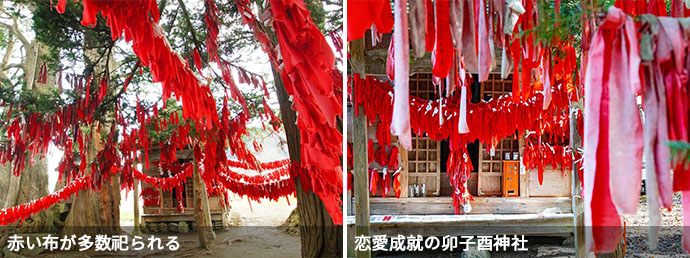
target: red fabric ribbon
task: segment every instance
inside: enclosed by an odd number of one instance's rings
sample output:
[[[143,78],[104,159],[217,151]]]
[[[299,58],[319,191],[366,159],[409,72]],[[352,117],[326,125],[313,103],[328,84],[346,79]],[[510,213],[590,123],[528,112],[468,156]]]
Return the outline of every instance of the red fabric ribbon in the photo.
[[[364,37],[365,32],[373,26],[376,26],[376,30],[381,33],[388,33],[392,31],[393,27],[393,15],[391,10],[390,1],[382,0],[359,0],[348,2],[347,9],[348,7],[347,23],[348,29],[347,42]]]
[[[78,178],[68,184],[63,188],[56,192],[36,200],[16,206],[1,210],[0,211],[0,226],[9,224],[19,220],[23,220],[36,213],[42,210],[44,210],[57,203],[70,198],[74,194],[81,190],[87,189],[88,187],[89,176]]]

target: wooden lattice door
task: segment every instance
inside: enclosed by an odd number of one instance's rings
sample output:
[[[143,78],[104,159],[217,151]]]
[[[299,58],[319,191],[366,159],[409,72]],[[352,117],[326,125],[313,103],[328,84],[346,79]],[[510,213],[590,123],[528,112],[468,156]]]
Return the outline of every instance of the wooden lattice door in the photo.
[[[440,146],[439,142],[432,140],[427,137],[422,137],[413,135],[412,140],[412,149],[408,153],[408,185],[425,185],[426,195],[438,195],[440,192]]]
[[[190,177],[187,182],[189,182],[190,183],[185,183],[185,194],[186,206],[184,207],[192,209],[195,207],[194,204],[194,186],[192,182],[192,177]]]
[[[479,162],[477,188],[477,194],[480,196],[502,196],[503,161],[506,159],[506,154],[510,155],[508,160],[513,160],[514,156],[519,150],[519,140],[513,135],[500,140],[493,149],[493,150],[485,144],[481,144],[479,151]],[[481,95],[483,100],[487,101],[493,98],[497,98],[502,95],[509,93],[512,89],[512,78],[510,77],[505,80],[500,79],[500,74],[490,74],[489,79],[481,84]]]
[[[508,161],[513,159],[513,155],[519,151],[519,143],[517,138],[510,137],[500,140],[493,150],[487,150],[487,146],[483,144],[480,149],[479,162],[480,166],[478,172],[478,190],[477,192],[479,196],[502,196],[503,162],[506,158],[506,153],[509,157]],[[493,156],[491,155],[493,151]]]
[[[441,160],[441,155],[440,142],[431,139],[425,135],[417,135],[413,133],[412,138],[412,149],[408,153],[408,185],[419,185],[421,194],[421,185],[424,184],[427,196],[436,196],[440,194],[441,168],[440,164]],[[438,94],[432,82],[432,75],[429,73],[418,73],[411,76],[409,80],[409,84],[410,94],[421,98],[430,100],[438,98]]]

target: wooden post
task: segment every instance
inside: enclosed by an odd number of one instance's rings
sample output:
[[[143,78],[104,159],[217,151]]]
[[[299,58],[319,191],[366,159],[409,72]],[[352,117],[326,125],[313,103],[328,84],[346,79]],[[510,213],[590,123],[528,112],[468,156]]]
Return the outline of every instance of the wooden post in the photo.
[[[583,200],[581,197],[581,189],[578,175],[579,169],[576,162],[575,155],[582,142],[577,131],[577,119],[576,115],[581,106],[580,102],[571,102],[570,113],[570,144],[573,155],[573,160],[571,178],[571,191],[574,233],[574,240],[576,255],[578,258],[587,256],[587,252],[585,248],[584,219],[584,211]]]
[[[409,197],[408,168],[408,150],[398,144],[399,154],[400,152],[400,158],[401,160],[400,165],[402,168],[401,172],[400,170],[399,178],[401,190],[401,194],[400,194],[402,198],[406,198]]]
[[[353,152],[354,174],[354,181],[353,185],[355,197],[355,237],[360,235],[369,236],[370,217],[368,184],[367,139],[367,129],[366,116],[363,110],[358,106],[354,106],[354,110],[359,110],[359,115],[353,118]],[[351,60],[354,72],[359,73],[362,78],[366,77],[365,70],[364,45],[364,39],[351,41]],[[370,251],[359,251],[355,253],[355,257],[368,258],[372,256]],[[353,90],[356,90],[353,85]]]
[[[519,194],[521,198],[527,198],[530,196],[529,191],[529,184],[530,172],[522,163],[522,159],[524,156],[525,141],[526,141],[525,137],[525,133],[522,133],[519,139],[519,149],[520,161],[519,168],[520,166],[519,183]]]
[[[193,181],[195,194],[194,197],[194,216],[196,225],[196,229],[198,233],[200,246],[208,250],[210,249],[210,242],[204,215],[202,195],[207,195],[202,185],[203,184],[202,180],[200,176],[198,165],[196,158],[194,158],[193,163]]]
[[[205,220],[207,225],[208,225],[208,230],[209,238],[211,239],[215,239],[216,235],[213,229],[213,222],[211,217],[209,203],[208,199],[207,190],[205,183],[202,181],[201,185],[202,189],[201,188],[203,195],[202,193],[201,199],[202,197],[202,204],[204,215]]]
[[[140,229],[140,224],[139,203],[139,180],[135,178],[134,181],[134,191],[133,195],[134,205],[134,230],[133,234],[137,236],[142,236],[142,233]]]

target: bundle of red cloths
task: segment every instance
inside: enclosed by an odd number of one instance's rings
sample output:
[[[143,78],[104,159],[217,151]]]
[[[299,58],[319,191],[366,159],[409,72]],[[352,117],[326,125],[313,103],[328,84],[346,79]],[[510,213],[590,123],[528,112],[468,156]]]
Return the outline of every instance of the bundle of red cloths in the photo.
[[[565,175],[565,171],[568,171],[572,169],[573,153],[568,145],[551,145],[543,143],[539,144],[534,144],[533,142],[529,142],[525,147],[524,153],[522,156],[522,161],[526,169],[531,170],[537,169],[538,173],[538,179],[540,186],[543,182],[543,176],[544,170],[547,165],[550,165],[552,169],[556,169],[560,167],[561,172]]]
[[[251,182],[243,180],[247,177],[241,175],[230,173],[221,172],[218,182],[226,189],[242,197],[246,196],[250,200],[260,201],[260,199],[267,199],[275,201],[282,197],[287,197],[295,194],[295,188],[292,180],[289,176],[285,177],[290,174],[282,170],[277,170],[276,174],[273,180],[267,181],[256,180],[256,182]]]
[[[391,177],[393,177],[393,189],[397,197],[399,198],[401,193],[401,189],[398,175],[399,177],[398,168],[398,157],[399,151],[397,146],[392,146],[390,149],[390,154],[387,154],[385,146],[380,146],[374,153],[373,148],[373,142],[370,138],[368,145],[369,153],[373,153],[369,155],[369,164],[373,161],[379,164],[384,169],[382,170],[370,169],[369,178],[370,178],[369,187],[370,191],[375,195],[378,194],[378,189],[381,189],[381,195],[385,198],[389,191],[391,186]],[[382,172],[381,176],[378,172]],[[389,175],[391,173],[394,175]]]
[[[69,183],[63,188],[56,192],[36,200],[13,207],[1,210],[0,211],[0,226],[7,225],[19,220],[23,220],[36,213],[42,210],[44,210],[61,201],[72,198],[72,194],[76,193],[80,190],[88,189],[89,175],[87,176],[75,179],[75,180]]]
[[[262,162],[258,164],[250,164],[242,162],[235,160],[227,160],[225,164],[229,167],[245,169],[262,170],[271,170],[280,168],[286,166],[291,163],[289,159],[282,159],[284,160],[279,160],[267,162]]]
[[[90,98],[92,79],[72,75],[69,80],[78,96],[73,104],[63,107],[52,113],[46,114],[33,113],[26,115],[26,119],[22,119],[21,114],[27,111],[23,108],[17,108],[10,105],[6,116],[1,124],[7,123],[7,137],[11,139],[7,145],[0,149],[0,166],[10,161],[13,165],[13,176],[19,176],[26,164],[25,160],[29,157],[29,163],[33,164],[35,155],[47,153],[50,142],[63,149],[72,149],[73,136],[69,134],[69,129],[84,123],[93,123],[96,110],[102,101],[108,85],[101,81],[98,88],[94,88],[95,96]],[[77,177],[76,170],[66,170],[67,166],[63,165],[60,170],[61,180],[64,173],[70,180]],[[77,131],[77,140],[83,142],[81,131]],[[80,144],[80,154],[86,158],[82,143]],[[79,167],[79,172],[83,172],[86,167],[86,163]],[[6,105],[3,101],[1,106]],[[71,158],[66,154],[67,159]]]
[[[186,163],[180,172],[168,178],[153,177],[142,173],[135,169],[133,171],[133,176],[143,182],[153,186],[153,187],[165,190],[166,191],[172,191],[173,188],[178,186],[185,182],[190,177],[193,175],[193,167],[191,163]]]
[[[463,134],[458,134],[457,125],[458,113],[457,108],[459,104],[457,99],[445,99],[441,100],[445,108],[440,112],[439,107],[439,100],[427,100],[410,95],[410,109],[412,130],[418,135],[427,135],[431,139],[439,141],[449,139],[451,145],[461,146],[478,139],[482,144],[493,145],[497,140],[514,135],[516,130],[520,132],[527,131],[542,131],[546,130],[564,134],[568,132],[568,116],[563,114],[563,110],[568,107],[568,98],[564,89],[553,90],[551,104],[545,111],[542,107],[543,95],[537,94],[525,102],[519,103],[513,102],[509,96],[504,95],[485,102],[476,103],[467,105],[467,118],[468,124],[472,125],[470,132]],[[357,75],[349,78],[355,86],[353,106],[362,106],[370,124],[378,122],[377,128],[387,128],[391,121],[393,92],[391,86],[387,83],[370,76],[360,80]],[[359,115],[359,109],[355,109],[355,115]],[[443,120],[443,124],[439,124],[439,119]]]
[[[143,188],[141,194],[140,192],[140,197],[142,197],[144,207],[159,207],[160,205],[160,192],[157,190],[151,187],[145,187],[147,188]]]
[[[296,0],[271,0],[270,5],[274,17],[273,24],[278,41],[283,67],[279,71],[287,93],[292,96],[293,108],[298,114],[297,125],[300,131],[302,169],[298,170],[302,187],[317,194],[324,203],[335,224],[342,224],[341,198],[342,188],[342,171],[340,158],[342,157],[342,135],[337,128],[337,119],[342,117],[343,102],[339,95],[342,85],[337,85],[332,76],[335,65],[335,58],[332,50],[319,30],[313,22],[304,2]]]
[[[150,67],[154,82],[160,82],[163,88],[163,98],[168,99],[174,92],[177,98],[182,100],[183,116],[198,121],[208,129],[219,123],[214,100],[208,87],[201,85],[186,62],[176,53],[171,50],[167,41],[162,34],[162,30],[158,23],[160,16],[156,0],[111,1],[83,0],[84,7],[82,22],[83,26],[94,26],[97,21],[96,15],[99,13],[107,20],[107,24],[110,28],[113,40],[122,36],[126,41],[131,41],[133,50],[140,59],[143,65]],[[58,0],[58,12],[63,13],[66,0]]]
[[[257,184],[261,184],[266,182],[277,181],[290,175],[290,168],[288,164],[284,166],[278,167],[269,171],[255,171],[256,175],[249,175],[231,170],[229,167],[222,169],[222,172],[230,178],[236,181],[242,181],[248,183]]]
[[[670,156],[668,148],[664,144],[670,140],[687,138],[687,130],[674,137],[674,132],[687,126],[687,116],[671,115],[676,111],[687,112],[687,102],[683,100],[684,81],[687,76],[685,54],[688,28],[677,19],[644,15],[638,16],[641,22],[639,32],[634,21],[619,8],[610,7],[594,36],[591,43],[585,78],[584,135],[584,183],[586,240],[588,250],[598,252],[611,252],[615,250],[623,234],[623,222],[619,213],[636,213],[638,207],[642,175],[642,163],[643,153],[646,160],[646,184],[650,226],[649,230],[650,248],[655,249],[660,223],[659,207],[672,207],[672,191],[683,191],[684,225],[688,225],[689,204],[685,194],[690,188],[687,169],[674,169],[672,190],[670,167]],[[642,95],[645,120],[643,128],[637,101],[638,95]],[[687,229],[683,236],[683,245],[686,250],[690,249]]]
[[[150,67],[153,81],[162,84],[163,99],[169,99],[174,92],[176,99],[182,102],[182,114],[184,118],[194,121],[203,140],[213,139],[219,142],[231,141],[230,147],[236,147],[240,144],[232,144],[232,140],[238,141],[230,132],[229,123],[222,124],[216,111],[216,104],[209,87],[205,85],[201,85],[191,69],[189,64],[176,53],[170,49],[170,45],[164,37],[162,29],[158,24],[160,18],[156,0],[112,1],[82,0],[84,5],[83,11],[82,24],[86,26],[93,26],[97,22],[96,15],[99,13],[105,18],[113,39],[122,38],[132,43],[132,48],[141,61],[142,65]],[[202,177],[208,183],[217,176],[216,170],[225,159],[224,144],[218,144],[214,141],[207,141],[203,143],[204,154],[200,156],[201,150],[195,150],[195,156],[204,163],[207,172]],[[146,130],[139,130],[140,144],[148,150],[147,134]],[[66,0],[59,0],[57,7],[58,12],[63,13]],[[149,123],[148,118],[140,121],[143,127]],[[243,159],[252,156],[241,154],[237,157]],[[239,146],[238,150],[244,152],[245,148]],[[233,97],[237,97],[238,93],[233,91]]]
[[[685,19],[639,14],[650,13],[665,16],[663,2],[651,2],[648,10],[641,3],[633,5],[625,1],[617,1],[616,5],[625,9],[610,7],[592,40],[585,77],[584,148],[585,218],[588,248],[592,251],[605,252],[613,251],[621,238],[623,225],[620,213],[636,213],[642,174],[642,158],[645,158],[645,176],[649,222],[650,249],[655,249],[661,221],[660,208],[670,209],[673,205],[673,192],[682,192],[684,233],[682,240],[684,249],[690,251],[690,195],[690,170],[684,160],[672,156],[666,144],[670,141],[688,141],[690,135],[688,114],[690,109],[688,94],[688,66],[690,58],[687,54],[690,31],[690,23]],[[671,16],[680,17],[687,13],[680,0],[671,2]],[[642,96],[645,124],[641,123],[637,99]],[[635,23],[625,12],[638,14],[639,24]]]
[[[468,154],[466,147],[464,146],[451,146],[452,148],[447,161],[447,175],[449,178],[450,184],[454,187],[454,191],[452,195],[453,203],[456,215],[466,211],[464,209],[461,211],[460,207],[462,207],[470,202],[473,198],[469,192],[467,183],[471,176],[471,171],[473,170],[473,166]]]
[[[374,26],[377,31],[381,33],[388,33],[392,31],[393,27],[393,18],[390,1],[382,0],[355,0],[351,1],[348,1],[348,13],[347,17],[348,19],[347,26],[348,28],[347,41],[349,41],[362,38],[367,30]]]

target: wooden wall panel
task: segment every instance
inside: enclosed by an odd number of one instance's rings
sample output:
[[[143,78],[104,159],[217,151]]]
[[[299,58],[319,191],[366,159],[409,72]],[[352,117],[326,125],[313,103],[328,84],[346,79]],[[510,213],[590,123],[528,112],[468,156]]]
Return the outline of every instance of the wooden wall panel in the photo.
[[[530,197],[562,197],[571,196],[571,171],[567,170],[563,174],[560,169],[553,170],[550,166],[545,167],[543,183],[541,186],[538,180],[538,171],[534,170],[529,173],[529,191]]]

